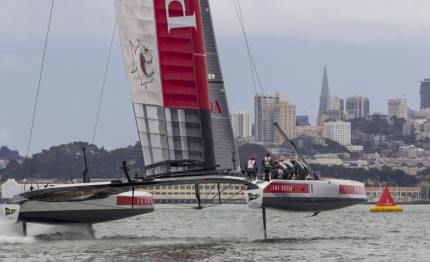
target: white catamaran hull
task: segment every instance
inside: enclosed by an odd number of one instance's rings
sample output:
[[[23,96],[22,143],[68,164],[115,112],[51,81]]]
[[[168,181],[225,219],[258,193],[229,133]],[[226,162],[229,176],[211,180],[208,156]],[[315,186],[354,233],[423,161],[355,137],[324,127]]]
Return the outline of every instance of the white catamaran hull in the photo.
[[[76,223],[85,223],[89,224],[110,221],[148,213],[154,211],[154,203],[152,195],[146,192],[135,191],[133,195],[131,191],[115,195],[111,195],[105,198],[79,201],[58,201],[53,202],[34,200],[27,201],[21,205],[18,217],[18,221],[27,222],[55,224]]]
[[[331,179],[329,180],[273,180],[269,182],[259,181],[254,182],[259,186],[259,189],[250,190],[245,192],[247,203],[250,208],[262,208],[260,207],[289,211],[318,212],[342,208],[360,203],[366,202],[367,198],[364,184],[359,182],[346,180]]]

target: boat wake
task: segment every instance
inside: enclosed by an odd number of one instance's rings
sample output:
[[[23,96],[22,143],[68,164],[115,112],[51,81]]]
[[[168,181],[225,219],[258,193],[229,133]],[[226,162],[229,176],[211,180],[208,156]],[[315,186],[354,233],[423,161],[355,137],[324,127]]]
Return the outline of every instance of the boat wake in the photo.
[[[70,240],[87,240],[96,239],[92,228],[87,225],[48,225],[28,223],[27,226],[27,236],[23,236],[22,228],[22,224],[18,223],[16,224],[6,223],[2,223],[0,226],[0,244],[30,244],[40,240],[45,241]]]
[[[28,224],[28,235],[33,236],[38,240],[48,241],[67,240],[88,240],[95,239],[94,231],[93,231],[91,226],[85,224],[57,225]]]
[[[21,225],[13,223],[0,223],[0,244],[30,244],[35,242],[35,239],[32,237],[23,237],[21,229]]]
[[[356,237],[342,236],[338,236],[336,237],[319,237],[299,238],[272,238],[255,240],[254,242],[275,243],[307,243],[317,241],[332,241],[353,240],[359,240],[361,241],[371,239],[367,237]]]

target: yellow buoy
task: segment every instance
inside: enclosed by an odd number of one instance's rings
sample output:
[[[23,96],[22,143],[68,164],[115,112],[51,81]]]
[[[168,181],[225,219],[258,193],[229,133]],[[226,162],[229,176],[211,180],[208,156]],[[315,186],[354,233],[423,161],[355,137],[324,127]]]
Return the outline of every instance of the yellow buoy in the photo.
[[[372,212],[401,212],[403,211],[401,207],[396,206],[396,203],[395,203],[387,186],[385,186],[383,191],[378,202],[377,202],[376,206],[371,207],[368,209]]]
[[[369,208],[369,210],[372,212],[401,212],[404,210],[401,207],[397,206],[374,206]]]

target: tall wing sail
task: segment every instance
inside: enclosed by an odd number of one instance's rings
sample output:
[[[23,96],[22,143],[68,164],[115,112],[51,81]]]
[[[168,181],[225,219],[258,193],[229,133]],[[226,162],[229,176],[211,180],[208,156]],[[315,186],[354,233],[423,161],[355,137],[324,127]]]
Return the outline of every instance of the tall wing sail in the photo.
[[[201,5],[204,33],[205,39],[206,55],[209,84],[209,96],[211,101],[213,134],[215,147],[216,164],[222,169],[237,169],[240,165],[231,124],[229,109],[226,97],[225,89],[219,60],[216,43],[209,2],[208,0],[200,0]]]
[[[179,172],[187,170],[207,170],[215,168],[215,156],[213,143],[212,128],[204,39],[200,4],[199,0],[114,0],[125,65],[127,72],[135,116],[144,158],[146,175],[156,175]]]

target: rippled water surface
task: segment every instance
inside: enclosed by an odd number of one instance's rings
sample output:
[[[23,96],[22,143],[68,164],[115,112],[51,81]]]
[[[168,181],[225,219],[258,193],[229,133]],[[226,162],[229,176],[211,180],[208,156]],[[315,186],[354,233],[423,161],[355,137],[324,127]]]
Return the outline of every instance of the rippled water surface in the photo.
[[[29,235],[39,236],[20,237],[9,228],[0,227],[0,261],[7,261],[430,261],[430,206],[419,205],[413,206],[404,206],[404,213],[369,213],[368,206],[362,205],[320,214],[314,218],[307,213],[290,213],[268,210],[268,229],[269,239],[264,240],[261,219],[261,211],[252,210],[243,205],[223,205],[200,210],[174,205],[159,205],[154,213],[123,220],[95,225],[95,238],[90,235],[84,227],[50,227],[33,224],[29,225]]]

